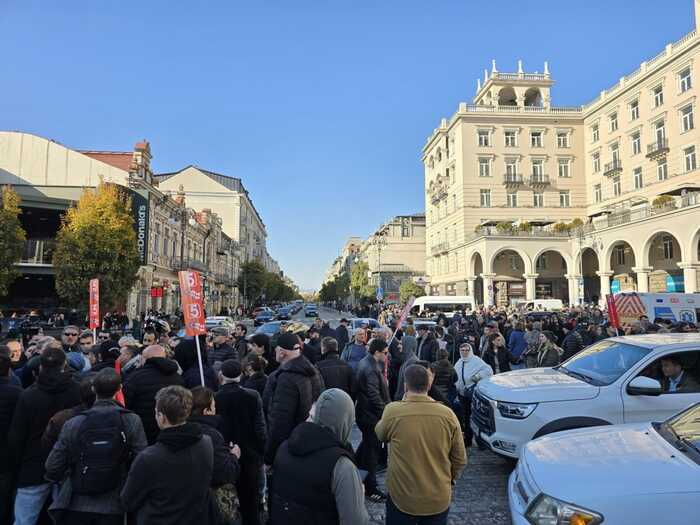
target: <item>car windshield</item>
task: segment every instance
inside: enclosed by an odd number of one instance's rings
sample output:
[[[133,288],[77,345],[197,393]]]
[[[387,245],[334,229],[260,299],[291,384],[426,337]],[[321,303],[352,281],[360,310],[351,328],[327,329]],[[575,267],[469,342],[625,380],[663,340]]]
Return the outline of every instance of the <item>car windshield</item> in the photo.
[[[620,342],[606,340],[591,346],[580,352],[556,368],[562,372],[597,386],[605,386],[613,383],[651,351],[651,349]]]
[[[661,434],[672,442],[679,449],[687,453],[697,461],[700,461],[700,404],[697,404],[671,418],[661,425]]]
[[[257,331],[260,333],[271,334],[275,334],[279,329],[279,324],[275,323],[269,323],[263,325],[259,327]]]

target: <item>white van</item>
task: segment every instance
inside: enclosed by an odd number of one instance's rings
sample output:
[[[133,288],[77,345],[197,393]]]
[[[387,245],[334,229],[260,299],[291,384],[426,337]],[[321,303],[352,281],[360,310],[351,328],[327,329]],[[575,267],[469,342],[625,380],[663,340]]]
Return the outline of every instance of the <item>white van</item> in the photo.
[[[473,297],[469,296],[424,296],[416,299],[411,310],[412,315],[417,315],[419,316],[425,312],[436,315],[442,313],[449,319],[457,312],[469,312],[473,310],[475,303]]]
[[[700,317],[700,294],[672,293],[645,293],[633,292],[631,293],[620,293],[614,295],[618,316],[621,322],[629,322],[639,319],[640,315],[645,315],[652,321],[657,318],[667,319],[673,322],[683,322],[696,323]]]
[[[560,299],[536,299],[531,301],[524,301],[518,302],[518,307],[528,311],[561,311],[564,307],[563,301]]]

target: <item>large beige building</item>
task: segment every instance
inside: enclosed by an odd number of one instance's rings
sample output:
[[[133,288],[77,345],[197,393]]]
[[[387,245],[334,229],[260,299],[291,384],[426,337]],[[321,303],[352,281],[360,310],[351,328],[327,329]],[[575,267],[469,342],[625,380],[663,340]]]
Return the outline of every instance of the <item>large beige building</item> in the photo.
[[[672,43],[583,107],[559,107],[552,105],[552,79],[546,62],[541,73],[525,73],[520,61],[516,72],[499,72],[495,60],[477,83],[477,92],[471,104],[462,103],[451,119],[443,119],[423,148],[427,224],[426,243],[427,270],[432,294],[473,294],[480,304],[504,304],[521,299],[556,297],[575,302],[595,300],[615,290],[664,291],[698,291],[698,240],[700,236],[700,188],[698,114],[698,85],[700,81],[700,31],[697,27],[681,39]],[[700,0],[695,0],[696,25],[700,25]]]

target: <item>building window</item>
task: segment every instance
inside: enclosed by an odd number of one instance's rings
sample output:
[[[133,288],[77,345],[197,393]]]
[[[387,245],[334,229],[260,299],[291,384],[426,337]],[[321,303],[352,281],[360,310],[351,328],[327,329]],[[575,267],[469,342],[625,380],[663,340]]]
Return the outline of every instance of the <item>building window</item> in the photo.
[[[625,264],[625,248],[622,246],[616,246],[614,250],[614,258],[617,266],[624,266]]]
[[[602,189],[601,184],[596,184],[594,187],[594,198],[596,203],[598,203],[602,202]]]
[[[478,145],[481,147],[489,147],[490,145],[490,132],[486,130],[479,130],[478,133]]]
[[[673,259],[674,255],[673,244],[673,238],[669,236],[664,236],[662,241],[663,247],[664,259],[669,260]]]
[[[567,191],[560,191],[559,194],[559,201],[560,207],[566,208],[570,207],[570,193],[567,189]]]
[[[691,71],[690,66],[682,71],[679,75],[680,85],[680,89],[681,93],[688,91],[692,86],[691,75]]]
[[[619,160],[619,145],[620,144],[616,143],[610,146],[610,148],[611,158],[614,164],[618,164]]]
[[[639,117],[639,101],[640,100],[636,99],[629,104],[630,114],[630,120],[634,121],[638,119]]]
[[[558,176],[561,178],[570,178],[570,160],[566,159],[559,159],[558,164]]]
[[[665,120],[661,120],[655,123],[655,132],[657,144],[663,144],[666,136],[665,129]]]
[[[636,132],[631,136],[632,146],[633,155],[636,155],[641,153],[641,136],[639,132]]]
[[[532,163],[532,176],[536,178],[540,177],[544,174],[543,165],[543,161],[541,160],[533,160]]]
[[[559,148],[569,148],[569,133],[567,132],[558,132],[557,135],[557,144]]]
[[[654,108],[657,108],[663,105],[664,101],[663,85],[659,85],[652,90],[654,104]]]
[[[533,195],[533,206],[538,208],[544,206],[544,194],[540,192],[534,192]]]
[[[610,132],[614,132],[618,130],[618,116],[617,112],[613,113],[609,116],[609,124]]]
[[[518,197],[517,192],[508,192],[507,195],[507,206],[513,208],[519,207],[518,206]]]
[[[539,148],[543,147],[543,136],[542,132],[536,131],[538,132],[531,132],[530,136],[531,140],[531,147],[534,147]]]
[[[406,224],[403,224],[402,227],[402,237],[410,237],[410,225]]]
[[[479,176],[482,177],[490,177],[490,159],[488,158],[479,158]]]
[[[621,182],[619,174],[618,176],[613,177],[613,193],[616,197],[621,195]]]
[[[596,124],[591,127],[592,138],[592,142],[598,142],[600,137],[599,130],[599,126],[600,125]]]
[[[668,166],[666,160],[659,160],[657,164],[657,177],[659,181],[663,181],[668,179]]]
[[[491,205],[491,194],[490,190],[486,189],[481,189],[480,192],[480,203],[481,207],[490,207]]]
[[[686,107],[681,109],[681,126],[682,132],[687,132],[694,129],[694,119],[693,108],[692,104]]]
[[[636,189],[640,189],[643,187],[642,170],[642,169],[643,168],[639,167],[634,169],[633,173],[634,183],[634,188]]]
[[[160,247],[160,243],[161,227],[160,223],[156,223],[155,226],[153,246],[153,253],[154,257],[159,255]]]
[[[442,150],[439,148],[438,147],[437,154],[437,160],[440,161],[442,160]]]
[[[516,271],[519,269],[519,256],[510,254],[512,255],[509,255],[509,266],[511,270]]]
[[[505,165],[506,169],[506,175],[510,177],[513,176],[517,175],[517,161],[513,160],[507,160]]]
[[[592,155],[593,172],[596,173],[600,172],[601,168],[600,154],[601,153],[597,152]]]
[[[538,271],[542,271],[547,269],[547,256],[546,254],[542,254],[537,258],[536,263],[536,270]]]
[[[455,194],[453,194],[452,198],[452,202],[453,212],[457,210],[457,195]]]
[[[514,131],[505,131],[505,146],[508,147],[516,147],[517,145],[517,133]]]
[[[697,164],[695,146],[684,149],[685,164],[685,168],[687,172],[695,170],[697,168]]]

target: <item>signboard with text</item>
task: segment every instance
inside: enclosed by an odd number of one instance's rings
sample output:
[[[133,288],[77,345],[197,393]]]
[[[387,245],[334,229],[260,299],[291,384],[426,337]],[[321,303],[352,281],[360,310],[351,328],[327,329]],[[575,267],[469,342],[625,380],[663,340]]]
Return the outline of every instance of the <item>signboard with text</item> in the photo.
[[[89,282],[89,328],[94,330],[100,328],[99,296],[99,279],[91,279]]]
[[[149,204],[148,193],[134,190],[131,190],[132,211],[132,215],[134,219],[134,229],[136,234],[139,257],[141,265],[146,265],[148,261],[149,223]]]
[[[182,308],[185,325],[185,331],[187,336],[197,336],[206,333],[202,280],[201,276],[198,272],[192,271],[180,271],[178,274],[180,284]]]

